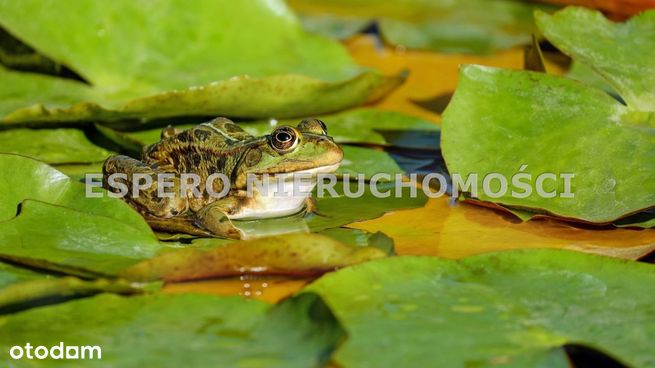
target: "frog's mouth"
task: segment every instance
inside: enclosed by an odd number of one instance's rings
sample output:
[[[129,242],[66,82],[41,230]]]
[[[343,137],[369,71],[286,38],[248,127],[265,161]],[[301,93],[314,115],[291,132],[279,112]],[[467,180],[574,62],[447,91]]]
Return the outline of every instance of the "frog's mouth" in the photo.
[[[316,167],[315,168],[290,172],[287,174],[311,174],[313,175],[321,173],[330,173],[335,172],[338,168],[340,166],[341,162],[337,162],[339,163],[334,164]]]
[[[337,162],[339,163],[316,167],[309,169],[294,171],[272,174],[270,178],[274,181],[280,180],[281,181],[293,181],[295,176],[300,175],[304,178],[308,178],[315,179],[318,174],[327,174],[335,172],[338,168],[342,162]]]
[[[327,174],[335,172],[341,164],[341,160],[337,163],[300,170],[283,172],[262,174],[254,173],[240,174],[236,181],[236,188],[239,189],[245,188],[248,182],[248,178],[251,174],[259,180],[262,180],[265,176],[272,182],[276,182],[280,181],[287,182],[293,181],[297,175],[301,175],[303,179],[309,179],[315,183],[318,174]]]

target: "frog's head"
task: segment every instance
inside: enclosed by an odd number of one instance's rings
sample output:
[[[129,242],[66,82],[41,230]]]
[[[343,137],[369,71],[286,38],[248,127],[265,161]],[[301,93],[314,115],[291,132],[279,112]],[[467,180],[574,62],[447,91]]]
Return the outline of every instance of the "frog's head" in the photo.
[[[337,169],[343,158],[343,151],[327,133],[326,125],[320,120],[316,119],[305,119],[299,123],[297,127],[285,126],[276,127],[260,144],[252,147],[245,155],[239,166],[237,184],[245,184],[247,174],[271,174],[304,172],[319,173],[328,173],[333,172]]]

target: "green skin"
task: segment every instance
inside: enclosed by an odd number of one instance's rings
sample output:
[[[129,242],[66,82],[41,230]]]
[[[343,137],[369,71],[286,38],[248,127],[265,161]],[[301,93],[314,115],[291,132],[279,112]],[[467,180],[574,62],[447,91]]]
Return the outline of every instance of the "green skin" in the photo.
[[[139,211],[154,228],[166,231],[183,232],[200,235],[211,235],[232,238],[242,238],[241,232],[231,223],[230,219],[249,208],[255,208],[266,218],[266,204],[260,196],[246,196],[246,178],[250,173],[255,175],[289,173],[327,167],[334,171],[343,158],[343,151],[327,134],[325,126],[319,119],[305,119],[296,127],[276,127],[271,134],[261,137],[253,137],[227,118],[217,118],[182,132],[169,128],[163,129],[160,141],[146,148],[140,161],[123,155],[109,157],[103,165],[104,187],[116,193],[117,187],[108,184],[109,175],[117,173],[127,174],[127,180],[116,178],[116,182],[126,184],[129,192],[123,199]],[[221,173],[230,178],[230,189],[226,197],[218,198],[210,195],[206,189],[207,178],[213,173]],[[201,195],[197,198],[189,188],[184,195],[180,195],[180,177],[182,173],[197,174],[201,179],[198,189]],[[152,185],[140,191],[138,196],[132,197],[133,174],[144,174],[152,177]],[[157,196],[157,179],[160,174],[172,174],[171,186],[166,189],[166,193],[174,193],[169,197]],[[223,188],[222,180],[212,180],[213,192],[220,193]],[[312,209],[310,197],[304,206],[299,206],[298,211]],[[293,139],[285,141],[278,139],[289,137],[279,133],[289,133]]]

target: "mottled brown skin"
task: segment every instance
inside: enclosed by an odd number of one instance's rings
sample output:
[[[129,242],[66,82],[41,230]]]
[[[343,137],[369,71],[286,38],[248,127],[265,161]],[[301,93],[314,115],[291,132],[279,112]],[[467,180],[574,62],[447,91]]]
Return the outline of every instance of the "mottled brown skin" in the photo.
[[[248,174],[270,174],[295,172],[338,164],[343,159],[343,152],[327,133],[325,126],[319,119],[305,119],[296,127],[277,127],[271,134],[261,137],[253,137],[227,118],[217,118],[182,132],[170,127],[162,131],[161,140],[145,149],[141,161],[125,156],[113,156],[106,160],[103,167],[106,189],[116,191],[107,182],[108,176],[115,173],[127,173],[128,180],[115,180],[127,184],[129,190],[124,199],[144,216],[153,227],[163,230],[205,235],[209,234],[237,239],[242,235],[229,220],[231,216],[249,206],[254,206],[259,198],[246,196],[246,178]],[[230,190],[227,196],[220,198],[213,197],[205,190],[207,179],[213,173],[221,173],[230,178]],[[179,195],[181,173],[193,173],[200,177],[200,196],[196,197],[190,189],[185,195]],[[150,175],[154,184],[133,199],[131,178],[134,173]],[[157,192],[157,175],[164,174],[174,174],[173,186],[165,191],[174,193],[173,197],[158,197]],[[222,191],[223,181],[213,180],[213,190],[217,193]],[[292,140],[282,141],[278,138],[296,137]]]

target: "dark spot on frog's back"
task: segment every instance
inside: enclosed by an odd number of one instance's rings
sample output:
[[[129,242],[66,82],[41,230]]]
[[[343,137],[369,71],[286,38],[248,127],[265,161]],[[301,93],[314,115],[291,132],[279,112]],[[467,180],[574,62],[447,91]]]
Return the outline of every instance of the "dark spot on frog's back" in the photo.
[[[177,135],[176,138],[179,142],[188,142],[190,139],[188,130]]]
[[[191,155],[194,167],[199,167],[202,161],[202,156],[197,152],[193,152],[189,155]]]
[[[223,170],[226,164],[227,158],[224,156],[218,156],[216,159],[215,168],[215,172],[222,172],[225,170]]]
[[[211,133],[205,130],[197,129],[194,133],[195,138],[200,141],[206,141],[210,135]]]

